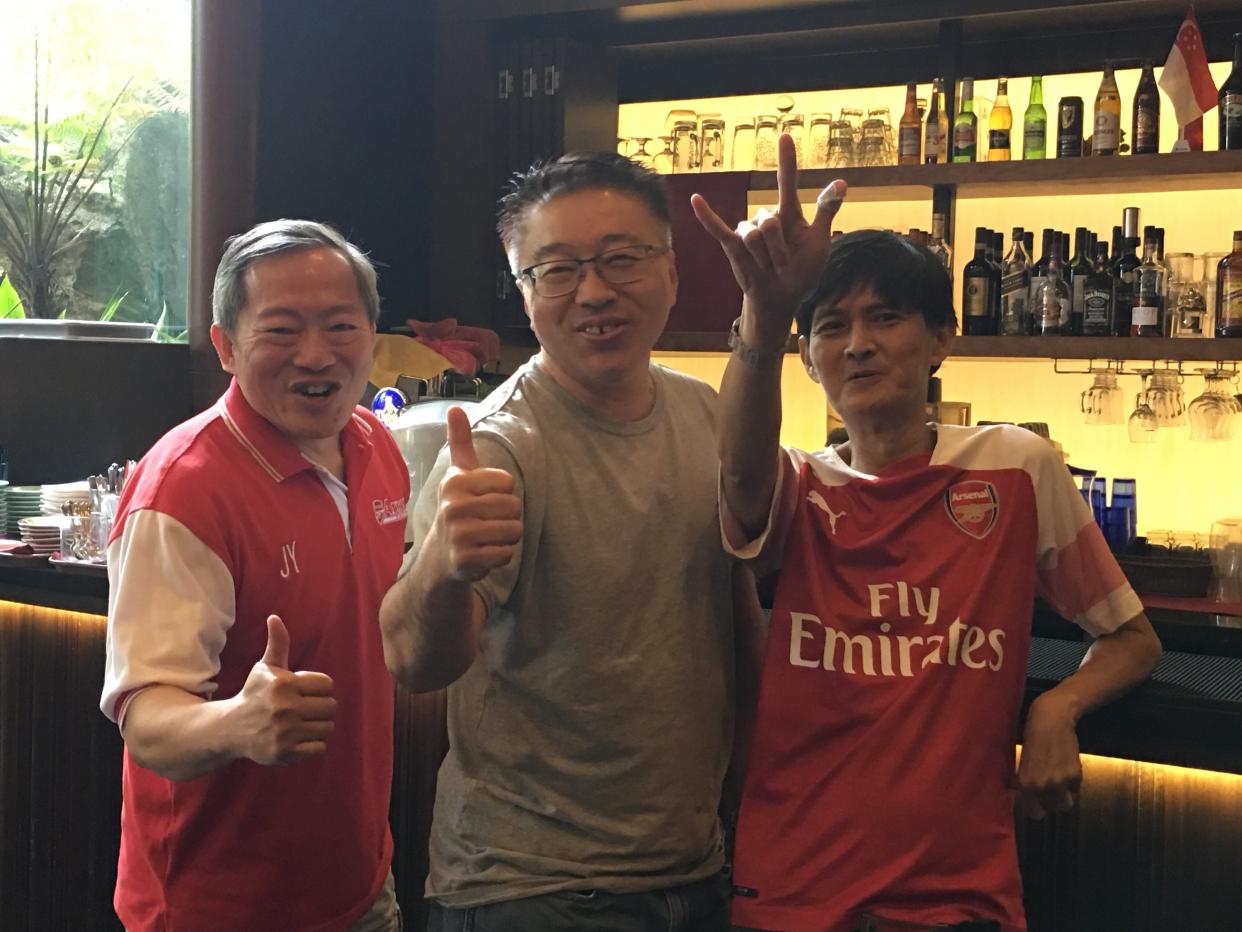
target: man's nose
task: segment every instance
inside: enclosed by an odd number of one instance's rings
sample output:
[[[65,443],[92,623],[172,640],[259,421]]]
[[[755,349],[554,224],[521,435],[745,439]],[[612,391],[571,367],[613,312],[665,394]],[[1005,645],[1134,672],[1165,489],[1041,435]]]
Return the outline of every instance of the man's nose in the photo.
[[[869,355],[876,349],[872,329],[865,320],[858,320],[851,323],[848,333],[848,338],[845,348],[846,355],[857,358]]]
[[[313,370],[322,370],[331,365],[334,360],[335,356],[326,334],[315,328],[308,328],[300,334],[296,345],[293,359],[294,364],[302,368]]]
[[[576,301],[580,304],[588,306],[600,306],[611,302],[616,296],[616,289],[599,274],[595,262],[587,262],[582,267],[582,275],[575,294]]]

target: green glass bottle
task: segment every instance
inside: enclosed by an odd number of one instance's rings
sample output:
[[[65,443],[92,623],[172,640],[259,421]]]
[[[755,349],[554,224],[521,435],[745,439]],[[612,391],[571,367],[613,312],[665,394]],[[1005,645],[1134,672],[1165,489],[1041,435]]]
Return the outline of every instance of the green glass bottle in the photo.
[[[961,100],[959,110],[954,120],[952,135],[952,162],[957,163],[970,163],[976,161],[977,145],[977,119],[973,111],[973,78],[963,78],[961,86]]]
[[[1047,124],[1047,116],[1042,97],[1042,76],[1034,76],[1032,80],[1029,103],[1024,115],[1023,124],[1023,160],[1041,160],[1046,158]]]

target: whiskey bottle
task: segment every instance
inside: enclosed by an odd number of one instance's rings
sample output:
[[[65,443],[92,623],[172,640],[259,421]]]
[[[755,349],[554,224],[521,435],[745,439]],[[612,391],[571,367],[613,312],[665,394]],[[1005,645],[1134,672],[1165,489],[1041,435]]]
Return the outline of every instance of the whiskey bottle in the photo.
[[[1144,243],[1143,262],[1135,271],[1130,332],[1130,336],[1163,336],[1164,318],[1165,270],[1156,260],[1156,240],[1154,235]]]
[[[1013,232],[1013,244],[1004,261],[1001,283],[1000,333],[1007,335],[1021,335],[1028,332],[1028,305],[1031,281],[1031,265],[1023,244],[1024,232],[1023,227],[1014,227]]]
[[[1242,337],[1242,230],[1236,230],[1233,235],[1232,252],[1219,261],[1216,271],[1216,337]]]
[[[992,306],[991,295],[993,276],[993,269],[986,257],[989,239],[986,229],[980,226],[976,231],[975,250],[974,258],[963,269],[963,296],[962,300],[963,332],[967,335],[994,335],[997,331],[996,322],[991,313]]]
[[[1242,150],[1242,33],[1233,35],[1234,47],[1234,57],[1232,70],[1220,89],[1218,100],[1219,114],[1219,149],[1224,150]]]
[[[1091,273],[1084,283],[1082,334],[1092,336],[1108,336],[1112,331],[1111,321],[1113,304],[1112,283],[1112,275],[1108,265],[1108,249],[1105,243],[1097,243],[1095,249],[1095,258]]]
[[[1035,296],[1031,310],[1033,328],[1036,335],[1059,335],[1068,324],[1070,312],[1070,296],[1062,271],[1060,237],[1056,235],[1052,240],[1052,246],[1045,272],[1041,278],[1034,282]]]

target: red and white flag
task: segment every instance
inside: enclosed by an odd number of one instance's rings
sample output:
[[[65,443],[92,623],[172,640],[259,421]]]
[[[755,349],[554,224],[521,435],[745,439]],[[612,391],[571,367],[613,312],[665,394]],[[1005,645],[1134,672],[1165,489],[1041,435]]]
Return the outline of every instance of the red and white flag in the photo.
[[[1217,90],[1209,70],[1200,30],[1192,9],[1188,13],[1180,28],[1158,82],[1172,102],[1179,127],[1184,129],[1185,136],[1192,149],[1202,150],[1202,115],[1217,105]]]

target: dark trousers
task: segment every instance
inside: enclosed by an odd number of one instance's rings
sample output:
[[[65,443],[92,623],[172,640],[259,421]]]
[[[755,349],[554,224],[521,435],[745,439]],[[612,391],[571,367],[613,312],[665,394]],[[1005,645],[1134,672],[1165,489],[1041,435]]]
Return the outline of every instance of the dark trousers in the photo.
[[[559,892],[463,909],[448,908],[432,903],[427,932],[583,932],[588,929],[606,932],[730,932],[730,900],[731,886],[723,874],[683,886],[639,893],[616,894],[595,890]]]

